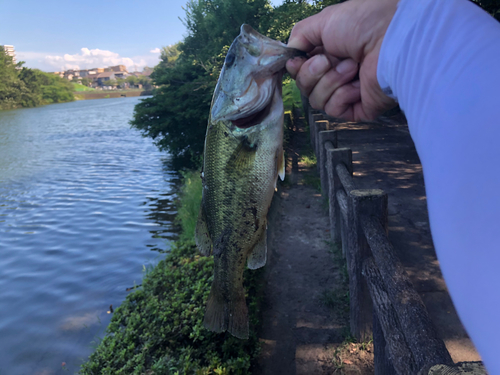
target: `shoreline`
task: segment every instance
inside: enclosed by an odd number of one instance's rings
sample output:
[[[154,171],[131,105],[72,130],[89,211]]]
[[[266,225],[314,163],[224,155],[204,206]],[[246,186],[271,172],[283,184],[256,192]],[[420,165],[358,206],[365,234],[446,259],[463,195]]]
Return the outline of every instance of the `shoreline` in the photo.
[[[79,91],[73,93],[76,100],[87,100],[98,99],[113,98],[128,97],[147,96],[152,95],[153,91],[151,90],[111,90],[107,91]]]

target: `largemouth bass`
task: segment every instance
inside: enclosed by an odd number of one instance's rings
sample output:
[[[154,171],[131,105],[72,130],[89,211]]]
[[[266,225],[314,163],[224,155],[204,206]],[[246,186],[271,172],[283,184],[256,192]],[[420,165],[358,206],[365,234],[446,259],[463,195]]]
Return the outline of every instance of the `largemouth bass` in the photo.
[[[249,331],[248,314],[243,285],[243,272],[245,268],[256,269],[265,265],[267,250],[266,236],[268,211],[275,189],[278,176],[284,179],[283,130],[283,105],[281,89],[281,81],[286,61],[290,58],[304,53],[259,34],[248,25],[242,25],[239,36],[235,39],[228,51],[213,97],[206,135],[202,175],[203,183],[203,197],[196,230],[196,243],[201,253],[208,256],[213,250],[214,260],[214,277],[205,313],[204,324],[207,329],[217,332],[227,331],[239,338],[248,338]]]

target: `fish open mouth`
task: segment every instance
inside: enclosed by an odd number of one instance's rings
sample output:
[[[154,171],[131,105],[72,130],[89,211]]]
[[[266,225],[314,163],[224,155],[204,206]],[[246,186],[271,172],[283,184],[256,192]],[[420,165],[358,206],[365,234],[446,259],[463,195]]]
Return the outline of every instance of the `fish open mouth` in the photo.
[[[256,125],[260,124],[269,113],[271,107],[272,99],[262,110],[245,117],[232,120],[231,121],[233,125],[241,129],[246,129]]]

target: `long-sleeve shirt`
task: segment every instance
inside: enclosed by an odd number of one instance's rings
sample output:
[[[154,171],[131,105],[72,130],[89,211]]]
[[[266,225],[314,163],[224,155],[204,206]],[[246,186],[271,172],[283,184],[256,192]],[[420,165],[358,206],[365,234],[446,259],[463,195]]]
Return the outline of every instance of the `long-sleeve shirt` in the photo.
[[[436,251],[446,283],[461,320],[479,352],[490,374],[500,374],[500,23],[468,0],[401,0],[396,13],[385,35],[379,57],[377,74],[379,83],[383,91],[397,100],[407,117],[410,131],[423,166],[431,230]]]

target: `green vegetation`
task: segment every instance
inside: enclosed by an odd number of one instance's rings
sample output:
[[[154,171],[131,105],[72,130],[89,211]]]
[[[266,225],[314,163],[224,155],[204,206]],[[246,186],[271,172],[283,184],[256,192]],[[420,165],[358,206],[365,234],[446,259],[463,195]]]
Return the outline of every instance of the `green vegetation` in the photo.
[[[22,107],[31,107],[46,104],[65,102],[74,100],[73,91],[73,87],[71,83],[53,74],[45,73],[39,70],[22,67],[22,62],[14,64],[12,57],[5,54],[3,47],[0,47],[0,110],[7,109],[12,109]]]
[[[489,13],[499,21],[500,21],[500,0],[470,0],[480,6],[482,8]]]
[[[150,98],[144,100],[136,106],[132,125],[138,129],[146,136],[153,138],[158,146],[174,155],[176,166],[196,166],[200,164],[212,94],[227,51],[234,38],[238,35],[241,24],[246,23],[263,34],[278,40],[286,40],[293,25],[298,21],[320,10],[330,4],[339,2],[338,0],[322,1],[285,0],[283,4],[273,8],[268,0],[190,0],[186,6],[186,15],[184,20],[188,33],[184,40],[176,45],[163,48],[160,63],[155,67],[151,77],[154,85],[159,86]]]
[[[302,108],[301,95],[300,91],[298,88],[294,80],[288,77],[287,79],[283,80],[283,92],[282,90],[284,110],[285,114],[292,114],[293,108]]]
[[[202,191],[202,181],[199,172],[195,171],[191,171],[183,174],[183,185],[181,189],[181,202],[176,219],[180,224],[182,229],[181,240],[188,240],[194,238],[196,224],[201,203]]]
[[[250,315],[250,339],[240,340],[226,333],[218,334],[207,331],[202,324],[206,302],[213,277],[213,257],[201,257],[197,252],[192,236],[201,198],[201,187],[199,173],[191,172],[185,174],[179,209],[181,226],[184,234],[173,246],[170,253],[144,277],[142,286],[131,293],[114,313],[106,335],[90,358],[81,368],[80,374],[201,374],[251,374],[252,361],[259,352],[259,345],[255,330],[259,323],[258,316],[260,271],[246,271],[244,276]]]
[[[73,82],[73,89],[75,92],[88,91],[97,91],[94,88],[88,87],[82,84],[76,83]]]

